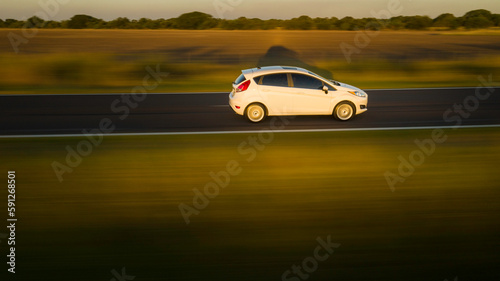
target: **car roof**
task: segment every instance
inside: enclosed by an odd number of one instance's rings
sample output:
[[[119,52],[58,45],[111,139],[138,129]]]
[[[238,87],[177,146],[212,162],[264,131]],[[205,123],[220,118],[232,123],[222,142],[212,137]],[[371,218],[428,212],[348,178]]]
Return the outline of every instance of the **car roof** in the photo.
[[[269,74],[276,73],[303,73],[318,76],[318,75],[311,72],[303,68],[290,66],[267,66],[263,67],[260,67],[243,70],[242,71],[242,72],[245,76],[247,79],[252,77]]]

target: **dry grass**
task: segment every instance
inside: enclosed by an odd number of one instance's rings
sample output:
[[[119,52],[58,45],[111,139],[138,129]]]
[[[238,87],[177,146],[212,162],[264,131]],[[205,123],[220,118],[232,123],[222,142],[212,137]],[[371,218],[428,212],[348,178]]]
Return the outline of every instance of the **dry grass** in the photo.
[[[198,31],[163,30],[41,30],[25,44],[19,46],[19,54],[15,54],[8,40],[0,40],[0,85],[2,93],[75,92],[122,92],[140,84],[145,74],[144,66],[161,64],[162,69],[171,73],[169,81],[159,86],[155,91],[217,91],[228,90],[230,83],[238,74],[241,69],[254,67],[272,46],[283,46],[290,50],[289,54],[282,53],[275,57],[272,64],[292,64],[302,66],[319,67],[334,74],[335,78],[367,88],[387,87],[458,86],[475,86],[477,75],[499,75],[495,66],[500,56],[500,30],[492,29],[477,31],[428,31],[424,32],[388,31],[373,33],[363,45],[355,45],[361,38],[361,32],[337,31],[224,31],[220,30]],[[348,61],[341,47],[342,42],[357,48]],[[0,36],[6,38],[11,31],[20,34],[20,30],[0,29]]]
[[[358,32],[342,31],[285,31],[281,30],[261,31],[223,31],[219,30],[197,31],[165,30],[39,30],[36,36],[27,43],[20,46],[21,53],[111,53],[115,54],[132,53],[183,54],[226,55],[260,57],[272,46],[281,45],[298,52],[306,58],[342,58],[343,54],[339,46],[343,42],[353,44]],[[387,56],[409,56],[421,57],[433,52],[461,55],[489,55],[498,54],[500,47],[500,30],[481,30],[479,31],[428,31],[424,32],[394,31],[383,31],[371,38],[367,47],[359,54],[360,58]],[[4,53],[13,52],[8,40],[1,40],[0,45],[0,51]],[[6,38],[9,32],[21,33],[17,29],[0,29],[0,37]]]

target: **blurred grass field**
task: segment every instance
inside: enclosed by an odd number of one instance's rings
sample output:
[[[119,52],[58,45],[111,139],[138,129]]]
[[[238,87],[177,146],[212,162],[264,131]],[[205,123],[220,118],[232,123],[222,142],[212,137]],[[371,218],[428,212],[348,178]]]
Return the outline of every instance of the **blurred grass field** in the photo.
[[[442,280],[456,276],[463,280],[496,280],[500,275],[497,265],[500,261],[500,197],[498,163],[500,149],[498,129],[445,130],[448,138],[421,166],[392,192],[383,175],[387,171],[397,172],[400,154],[406,157],[417,148],[413,140],[430,138],[432,130],[359,132],[302,133],[280,133],[250,162],[247,155],[238,152],[238,146],[257,134],[107,137],[60,183],[51,167],[52,161],[65,162],[67,145],[75,147],[83,138],[0,139],[1,171],[15,170],[17,177],[18,252],[20,269],[17,277],[27,279],[49,277],[53,280],[99,280],[111,278],[109,271],[126,267],[128,274],[144,280],[279,280],[283,272],[312,254],[317,244],[316,238],[331,235],[333,242],[342,244],[312,275],[312,280]],[[180,203],[192,204],[194,188],[200,189],[212,179],[208,173],[223,171],[230,160],[237,161],[242,169],[218,195],[186,225],[178,208]]]
[[[332,74],[335,79],[364,88],[440,87],[447,86],[477,86],[477,75],[500,75],[500,29],[474,31],[428,31],[424,32],[388,31],[373,34],[361,45],[356,45],[362,32],[336,31],[223,31],[219,30],[199,31],[159,30],[41,30],[25,44],[18,45],[19,54],[14,52],[9,40],[1,40],[0,45],[0,93],[6,94],[27,93],[87,93],[130,92],[133,87],[142,85],[142,79],[147,73],[145,67],[159,65],[161,70],[170,73],[169,77],[151,92],[176,92],[229,91],[233,80],[237,77],[242,69],[255,67],[273,46],[282,46],[289,52],[271,60],[276,64],[298,64],[321,69]],[[347,60],[340,44],[348,44],[356,49]],[[21,32],[17,30],[0,29],[0,36],[5,39],[10,32]]]

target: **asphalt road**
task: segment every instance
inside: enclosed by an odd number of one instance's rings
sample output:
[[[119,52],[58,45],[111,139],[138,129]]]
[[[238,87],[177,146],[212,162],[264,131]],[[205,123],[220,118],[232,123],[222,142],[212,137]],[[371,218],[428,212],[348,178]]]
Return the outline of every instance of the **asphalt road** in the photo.
[[[235,114],[228,105],[228,93],[184,93],[180,94],[150,94],[143,100],[137,101],[129,94],[75,95],[36,95],[0,96],[0,135],[76,134],[80,134],[84,130],[91,131],[100,128],[101,121],[106,119],[104,127],[110,127],[109,133],[185,132],[228,131],[243,131],[269,129],[271,117],[261,124],[251,124],[242,117]],[[295,118],[286,126],[286,130],[405,127],[473,125],[487,125],[500,124],[500,88],[491,88],[483,87],[479,88],[406,89],[396,90],[368,90],[369,98],[368,111],[347,122],[340,122],[329,116],[300,116]]]

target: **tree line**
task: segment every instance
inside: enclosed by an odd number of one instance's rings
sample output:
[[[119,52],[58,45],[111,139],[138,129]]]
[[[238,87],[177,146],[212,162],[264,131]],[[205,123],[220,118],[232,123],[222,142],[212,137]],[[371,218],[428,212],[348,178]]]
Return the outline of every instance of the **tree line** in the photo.
[[[88,15],[75,15],[70,20],[54,21],[46,21],[36,16],[30,18],[24,21],[13,19],[0,20],[0,28],[58,28],[81,29],[172,29],[195,30],[217,29],[228,30],[270,30],[275,29],[298,30],[347,30],[370,29],[376,30],[383,29],[402,30],[400,29],[423,30],[435,27],[453,30],[459,28],[476,29],[500,26],[500,14],[494,14],[484,8],[467,12],[462,17],[457,17],[450,13],[444,13],[433,19],[427,16],[399,16],[388,19],[363,18],[357,19],[349,16],[339,19],[335,17],[326,18],[303,16],[285,20],[277,19],[261,20],[263,19],[241,17],[233,20],[215,18],[211,15],[200,12],[185,13],[176,18],[154,20],[146,18],[142,18],[138,20],[122,17],[109,21],[102,20]]]

